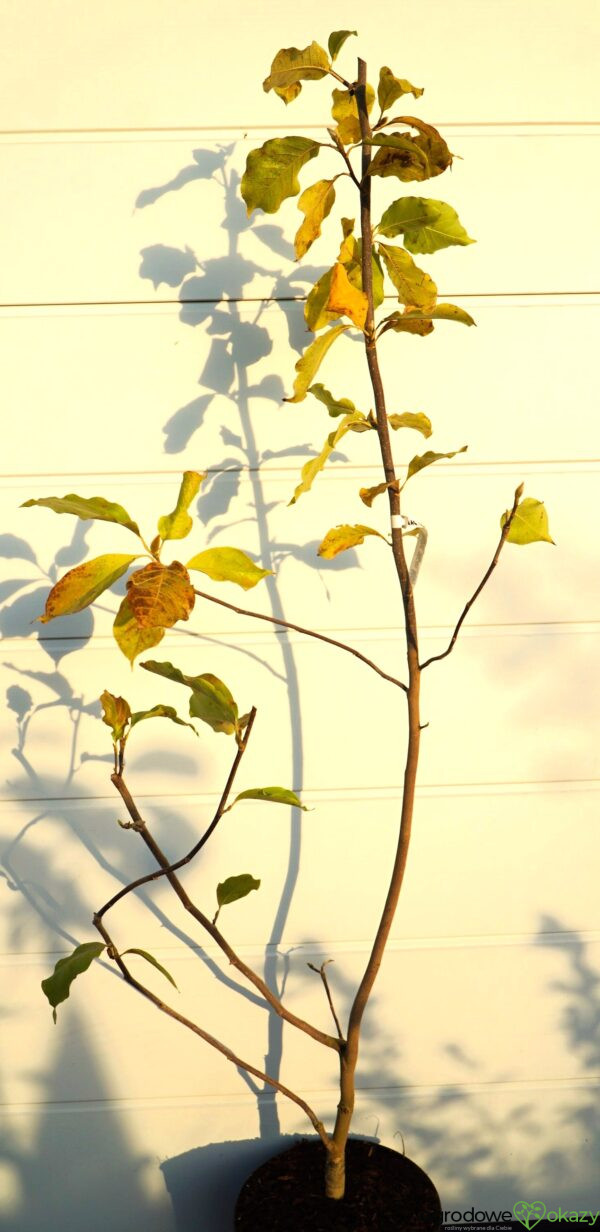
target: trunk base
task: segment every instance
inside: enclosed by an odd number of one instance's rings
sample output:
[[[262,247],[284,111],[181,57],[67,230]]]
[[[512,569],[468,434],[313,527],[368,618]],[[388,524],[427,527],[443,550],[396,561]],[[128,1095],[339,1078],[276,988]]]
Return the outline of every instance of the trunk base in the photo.
[[[346,1150],[346,1192],[343,1198],[336,1200],[326,1197],[324,1190],[325,1148],[318,1139],[300,1141],[292,1148],[269,1160],[253,1173],[244,1184],[237,1201],[234,1224],[235,1232],[385,1232],[439,1232],[442,1226],[441,1203],[432,1182],[414,1163],[401,1154],[368,1140],[349,1138]]]

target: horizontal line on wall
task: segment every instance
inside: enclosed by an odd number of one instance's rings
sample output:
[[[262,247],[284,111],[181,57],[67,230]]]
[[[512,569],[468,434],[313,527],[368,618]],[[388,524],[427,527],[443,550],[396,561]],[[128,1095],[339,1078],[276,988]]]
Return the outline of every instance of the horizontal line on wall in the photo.
[[[386,953],[412,951],[514,948],[541,949],[600,944],[600,930],[570,931],[562,932],[534,932],[519,934],[448,935],[422,938],[389,939],[386,945]],[[254,957],[262,961],[267,954],[287,959],[292,949],[296,963],[303,964],[307,956],[313,958],[315,953],[332,952],[360,957],[370,954],[373,942],[371,938],[358,938],[331,941],[326,938],[298,942],[286,941],[279,944],[253,944],[233,945],[236,952],[247,961]],[[208,941],[206,945],[152,947],[153,955],[173,965],[174,958],[183,963],[195,963],[199,954],[221,956],[222,950]],[[57,960],[71,951],[66,948],[0,954],[0,965],[7,968],[36,966],[49,960]]]
[[[143,307],[153,309],[169,306],[182,307],[188,305],[212,304],[225,306],[229,304],[263,304],[302,303],[306,302],[306,296],[258,297],[246,296],[208,299],[188,298],[170,298],[88,301],[68,301],[6,302],[0,303],[0,310],[23,310],[77,308],[95,309],[107,307]],[[557,297],[562,298],[583,297],[587,299],[600,296],[600,290],[559,290],[545,291],[455,292],[440,290],[438,299],[470,300],[487,299],[505,300],[510,299],[533,299],[540,300]],[[396,297],[389,295],[384,298],[392,303],[397,303]]]
[[[38,1114],[42,1108],[47,1115],[75,1115],[83,1113],[102,1113],[118,1111],[165,1111],[217,1107],[245,1107],[272,1101],[271,1093],[250,1094],[242,1091],[239,1095],[228,1093],[203,1094],[199,1096],[120,1098],[102,1100],[44,1101],[0,1102],[0,1106],[12,1115],[21,1116]],[[526,1092],[553,1092],[586,1091],[590,1094],[600,1088],[600,1079],[593,1076],[582,1078],[524,1079],[520,1081],[475,1082],[402,1085],[395,1087],[358,1086],[354,1130],[360,1117],[361,1106],[373,1092],[379,1103],[426,1099],[449,1093],[469,1098],[503,1092],[522,1095]],[[330,1101],[337,1088],[333,1082],[331,1088],[298,1088],[298,1094],[316,1101]],[[301,1133],[310,1135],[310,1129],[306,1128]],[[290,1107],[282,1096],[283,1105]]]
[[[455,473],[465,477],[483,475],[504,475],[508,468],[524,470],[531,474],[543,474],[570,473],[565,468],[575,467],[595,472],[600,465],[600,457],[581,457],[492,459],[488,460],[440,462],[427,471],[426,481]],[[111,485],[122,487],[125,482],[131,486],[158,485],[170,485],[181,477],[181,466],[172,469],[135,472],[118,470],[91,472],[72,471],[62,472],[17,472],[0,474],[5,487],[22,487],[25,482],[42,482],[47,486],[61,480],[77,480],[82,485],[94,485],[101,479]],[[298,474],[301,462],[298,460],[287,466],[265,464],[261,466],[250,466],[242,463],[224,468],[206,466],[206,473],[217,475],[233,475],[247,480],[251,475],[265,476],[270,479]],[[347,476],[381,473],[381,464],[363,464],[345,463],[325,470],[319,480],[320,484],[341,481]]]
[[[553,779],[530,781],[522,781],[422,784],[417,785],[416,793],[418,798],[456,798],[479,797],[577,794],[600,791],[600,778],[584,779]],[[397,786],[348,788],[343,784],[337,787],[311,789],[305,785],[296,785],[294,789],[302,795],[302,799],[312,805],[342,801],[346,803],[368,801],[399,801],[403,795],[400,782]],[[107,804],[117,806],[116,795],[108,793],[94,796],[18,797],[2,797],[2,804],[19,806],[26,804],[39,806],[60,804],[61,808],[77,811],[81,804],[103,807]],[[210,806],[220,798],[220,792],[196,793],[171,791],[163,793],[136,791],[136,799],[147,803],[176,800],[178,804],[187,803],[194,806],[206,804]]]
[[[46,128],[0,129],[0,142],[7,144],[36,144],[41,137],[44,144],[83,143],[90,140],[120,143],[141,140],[176,141],[187,140],[195,134],[202,138],[210,134],[213,140],[219,138],[242,141],[251,133],[253,141],[263,133],[266,140],[274,132],[289,132],[289,124],[264,122],[259,124],[249,124],[150,126],[93,126],[82,128]],[[600,121],[595,119],[565,120],[544,119],[535,121],[491,120],[430,120],[432,124],[450,135],[463,133],[470,135],[481,132],[495,137],[504,135],[563,136],[581,135],[590,136],[600,128]],[[296,133],[319,132],[326,137],[326,123],[294,125]]]

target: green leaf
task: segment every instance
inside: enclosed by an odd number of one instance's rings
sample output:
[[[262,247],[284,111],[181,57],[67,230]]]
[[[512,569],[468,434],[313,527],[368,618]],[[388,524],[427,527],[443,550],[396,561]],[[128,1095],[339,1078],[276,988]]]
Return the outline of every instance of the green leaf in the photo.
[[[142,949],[132,947],[122,952],[121,958],[128,954],[134,954],[143,958],[154,967],[177,989],[177,985],[173,977],[168,971],[153,955]]]
[[[458,450],[446,453],[437,453],[432,451],[428,451],[422,455],[415,456],[409,463],[405,483],[415,474],[439,460],[444,459],[450,459],[459,454],[466,451],[468,447],[466,445]]]
[[[295,256],[297,261],[304,256],[313,243],[321,235],[321,225],[330,212],[335,200],[334,180],[319,180],[303,192],[298,201],[298,208],[304,213],[305,217],[295,236]]]
[[[297,375],[294,384],[294,396],[283,399],[283,401],[293,403],[304,400],[309,387],[329,349],[339,336],[350,327],[346,324],[340,324],[314,340],[306,350],[295,366]]]
[[[44,614],[37,618],[41,623],[45,623],[57,617],[79,612],[88,606],[125,573],[131,564],[139,556],[114,554],[97,557],[71,570],[58,581],[48,594]]]
[[[303,805],[298,797],[293,791],[277,786],[248,789],[238,794],[230,807],[242,800],[250,799],[268,802],[272,802],[299,808],[305,811],[309,811],[307,807]]]
[[[56,963],[53,974],[42,981],[41,986],[44,993],[53,1009],[53,1021],[57,1021],[56,1007],[68,998],[73,980],[88,969],[94,958],[99,957],[106,947],[103,942],[89,942],[78,945],[71,955],[63,957]]]
[[[300,94],[302,80],[317,80],[327,75],[330,67],[330,61],[324,49],[314,41],[305,49],[290,48],[282,49],[277,53],[272,63],[270,75],[263,82],[263,91],[268,92],[272,89],[287,104]]]
[[[131,611],[139,629],[170,628],[180,620],[187,620],[195,602],[195,595],[186,568],[177,561],[167,566],[154,561],[134,572],[127,583],[127,597]]]
[[[291,505],[295,504],[301,495],[309,491],[316,476],[324,467],[328,459],[341,439],[351,428],[353,424],[367,422],[361,412],[354,411],[343,418],[335,430],[329,434],[319,455],[311,458],[302,468],[300,484],[296,487],[293,497],[288,503]]]
[[[192,677],[185,675],[177,668],[169,662],[144,661],[140,666],[144,669],[186,686],[192,691],[189,706],[191,716],[198,718],[209,725],[214,731],[229,734],[237,733],[239,729],[238,718],[238,707],[226,685],[217,677],[209,673]]]
[[[163,638],[165,632],[165,628],[140,628],[126,596],[123,600],[117,613],[113,626],[113,635],[117,644],[122,652],[132,665],[135,659],[140,654],[157,646]]]
[[[427,439],[432,433],[432,427],[431,422],[427,416],[423,413],[407,413],[387,415],[388,421],[393,430],[397,430],[403,428],[410,428],[419,432]]]
[[[187,511],[198,491],[202,482],[206,478],[206,474],[193,471],[185,471],[183,476],[177,501],[175,508],[171,514],[161,517],[158,522],[158,532],[163,540],[183,539],[188,535],[193,525],[193,520]]]
[[[507,542],[523,545],[535,542],[555,543],[549,533],[548,515],[544,503],[528,496],[519,503],[507,537]],[[510,512],[506,510],[501,519],[501,527],[504,527]]]
[[[337,399],[326,389],[324,385],[318,383],[310,386],[308,392],[310,393],[327,407],[330,416],[334,417],[357,413],[357,409],[351,400],[344,398]]]
[[[360,524],[354,526],[343,524],[329,530],[323,540],[318,550],[318,555],[325,559],[332,559],[340,553],[344,551],[362,544],[366,536],[376,536],[388,542],[382,534],[374,529]]]
[[[417,266],[410,255],[402,248],[380,244],[378,248],[383,257],[390,278],[396,288],[400,302],[412,307],[427,309],[432,309],[435,303],[437,292],[436,285],[428,274]]]
[[[246,168],[241,184],[241,194],[246,204],[248,216],[258,207],[267,213],[276,213],[285,198],[296,195],[301,190],[297,175],[300,169],[319,153],[319,144],[313,139],[299,136],[270,139],[261,147],[250,152],[247,159]]]
[[[69,494],[64,497],[52,497],[37,499],[31,499],[23,503],[21,507],[41,506],[49,508],[60,514],[67,513],[78,517],[82,520],[99,520],[120,524],[140,537],[139,527],[121,505],[108,501],[101,497],[84,498],[74,494]]]
[[[384,213],[377,228],[379,232],[389,238],[393,238],[400,234],[404,236],[405,247],[412,253],[424,253],[429,254],[452,245],[468,245],[475,242],[468,235],[461,223],[455,210],[442,201],[417,197],[403,197],[392,203]]]
[[[378,88],[378,100],[382,113],[400,97],[410,93],[416,98],[421,97],[425,90],[413,86],[409,81],[396,77],[389,67],[385,66],[380,69],[380,76]]]
[[[252,891],[258,889],[261,883],[249,874],[242,874],[228,878],[223,882],[218,884],[217,889],[217,900],[220,910],[223,906],[234,902],[245,897]]]
[[[272,574],[273,570],[263,569],[256,565],[252,559],[239,549],[231,547],[222,547],[209,549],[197,554],[187,562],[187,568],[199,571],[207,575],[216,581],[226,581],[233,582],[245,590],[251,589],[263,578]]]
[[[176,724],[188,727],[197,735],[196,730],[193,725],[181,719],[173,707],[162,704],[158,704],[150,709],[142,711],[134,712],[131,716],[131,729],[140,722],[145,720],[157,717],[166,718]]]
[[[328,40],[328,49],[332,61],[335,61],[347,39],[351,36],[357,36],[357,30],[339,30],[331,33]]]
[[[334,89],[332,93],[333,102],[332,111],[332,116],[336,123],[336,132],[342,144],[346,145],[361,142],[361,132],[356,93],[346,90]],[[375,93],[371,85],[367,83],[366,90],[367,113],[371,112],[375,98]]]
[[[131,712],[128,702],[121,697],[116,697],[105,689],[100,698],[103,709],[102,720],[112,731],[113,742],[116,743],[124,738],[125,730],[131,721]]]

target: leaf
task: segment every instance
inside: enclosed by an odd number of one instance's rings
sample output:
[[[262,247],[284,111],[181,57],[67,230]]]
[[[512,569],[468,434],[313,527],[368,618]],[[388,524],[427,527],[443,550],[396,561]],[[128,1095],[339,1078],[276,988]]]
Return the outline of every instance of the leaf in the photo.
[[[343,524],[329,530],[323,540],[318,550],[318,555],[325,559],[332,559],[340,553],[363,543],[366,536],[376,536],[387,542],[384,536],[372,528],[359,524],[354,526]]]
[[[519,503],[516,513],[507,536],[507,542],[523,545],[535,542],[546,542],[552,544],[556,543],[550,536],[547,512],[544,503],[528,496]],[[504,527],[510,512],[506,510],[501,519],[501,527]]]
[[[297,174],[303,165],[319,153],[319,144],[313,139],[299,136],[269,139],[263,146],[250,152],[247,159],[246,169],[241,182],[241,194],[246,204],[248,216],[258,207],[267,213],[276,213],[285,198],[296,195],[300,190]]]
[[[140,665],[144,669],[186,686],[192,691],[189,705],[190,715],[198,718],[205,722],[216,732],[231,734],[239,730],[238,717],[238,707],[226,685],[217,677],[209,673],[192,677],[185,675],[177,668],[169,662],[146,661]]]
[[[384,177],[394,176],[404,182],[425,180],[430,177],[429,163],[425,154],[410,136],[400,134],[373,136],[370,143],[381,147],[369,164],[368,175]]]
[[[338,262],[333,268],[330,284],[328,299],[325,306],[327,311],[348,317],[359,329],[364,330],[365,323],[368,310],[368,299],[365,293],[353,286],[349,280],[347,271],[343,264]]]
[[[283,401],[293,403],[304,400],[309,387],[329,349],[339,336],[349,328],[345,323],[336,326],[312,342],[295,365],[297,374],[294,384],[294,397],[283,398]]]
[[[131,719],[131,712],[128,702],[121,697],[116,697],[106,690],[101,695],[100,700],[103,708],[102,721],[112,729],[112,736],[114,744],[123,739],[127,727]]]
[[[351,36],[357,36],[357,30],[339,30],[331,33],[328,40],[328,48],[332,61],[335,61],[347,39]]]
[[[378,88],[378,100],[382,113],[400,97],[410,93],[416,98],[421,97],[425,90],[413,86],[409,81],[396,77],[388,66],[383,66],[380,70],[380,76]]]
[[[427,439],[432,433],[432,427],[431,422],[427,416],[423,413],[407,413],[387,415],[388,421],[393,430],[397,430],[403,428],[411,428],[419,432]]]
[[[382,494],[391,487],[396,485],[396,480],[388,482],[383,482],[370,488],[363,488],[359,489],[359,496],[361,500],[367,507],[371,507],[374,499],[379,495]]]
[[[156,562],[152,562],[143,568],[134,572],[127,583],[127,595],[130,609],[139,629],[170,628],[180,620],[187,620],[195,602],[195,597],[186,568],[177,561],[168,566]]]
[[[103,942],[89,942],[78,945],[71,955],[63,957],[56,963],[53,974],[42,981],[41,986],[44,993],[53,1009],[53,1021],[57,1021],[56,1007],[68,998],[73,980],[88,969],[93,959],[99,957],[106,947]]]
[[[356,93],[349,90],[334,89],[332,93],[333,102],[332,111],[332,116],[336,123],[336,132],[342,144],[346,145],[361,142],[361,133],[357,98]],[[367,113],[371,112],[375,98],[375,93],[371,84],[366,84],[366,91]]]
[[[272,63],[270,75],[263,81],[263,91],[268,92],[272,89],[287,104],[300,94],[302,80],[317,80],[327,75],[330,67],[330,61],[324,49],[314,41],[305,49],[290,48],[282,49],[277,53]]]
[[[37,618],[41,623],[45,623],[57,617],[76,613],[87,607],[102,593],[124,574],[134,560],[139,558],[135,555],[105,555],[93,559],[71,570],[60,579],[48,594],[44,614]]]
[[[338,416],[357,413],[357,409],[351,400],[345,398],[335,399],[333,395],[326,389],[324,385],[318,383],[310,386],[308,392],[310,393],[327,407],[330,416],[334,417]]]
[[[106,521],[122,525],[140,537],[139,527],[121,505],[108,501],[101,497],[84,498],[74,494],[69,494],[64,497],[52,497],[29,500],[23,503],[21,507],[41,506],[49,508],[59,514],[66,513],[76,516],[83,520],[97,520]]]
[[[321,235],[321,225],[330,212],[335,200],[334,180],[319,180],[303,192],[298,201],[298,207],[306,216],[296,234],[294,243],[296,261],[304,256],[313,243]]]
[[[458,450],[446,453],[437,453],[432,451],[428,451],[422,455],[415,456],[409,463],[405,483],[415,474],[439,460],[452,458],[458,454],[466,451],[468,447],[466,445]]]
[[[421,321],[432,320],[448,320],[462,323],[467,326],[473,326],[476,324],[473,318],[463,309],[455,305],[447,303],[439,303],[429,312],[421,312],[417,309],[410,307],[406,309],[406,317]]]
[[[417,266],[410,255],[402,248],[380,244],[378,246],[383,258],[389,275],[398,293],[398,299],[406,305],[424,309],[431,309],[435,304],[437,289],[436,285],[428,274]]]
[[[242,874],[228,878],[223,882],[218,884],[217,889],[217,901],[220,909],[225,905],[232,903],[247,896],[252,891],[258,889],[261,883],[249,874]]]
[[[327,310],[325,306],[328,299],[333,269],[330,269],[318,279],[307,296],[304,313],[306,323],[309,330],[316,333],[336,318],[336,313]]]
[[[113,626],[113,636],[122,652],[132,665],[135,659],[140,653],[153,648],[164,638],[165,628],[140,628],[134,615],[126,595],[123,600],[117,613]]]
[[[187,568],[199,571],[207,575],[216,581],[225,581],[234,582],[245,590],[251,589],[263,578],[272,574],[273,570],[263,569],[256,565],[252,559],[239,549],[231,547],[211,548],[197,554],[187,562]]]
[[[167,718],[176,724],[188,727],[197,735],[196,730],[193,725],[179,718],[176,711],[173,707],[162,704],[158,704],[150,709],[142,711],[134,712],[131,716],[131,729],[142,721],[156,717]]]
[[[301,475],[301,481],[295,490],[289,505],[295,504],[301,495],[309,491],[316,476],[324,467],[331,454],[344,435],[350,430],[352,425],[361,422],[367,422],[361,412],[354,411],[343,418],[336,429],[329,434],[319,455],[310,459],[302,468]]]
[[[452,245],[466,245],[476,242],[469,237],[459,220],[455,210],[442,201],[417,197],[403,197],[392,203],[384,213],[377,228],[379,232],[389,238],[393,238],[400,234],[404,236],[404,245],[412,253],[431,253]]]
[[[173,977],[168,971],[153,955],[142,949],[132,947],[122,952],[121,958],[128,954],[135,954],[145,959],[150,964],[163,974],[168,981],[177,989],[177,985]]]
[[[163,540],[182,539],[188,535],[193,525],[193,520],[187,511],[198,491],[202,482],[206,478],[206,474],[193,471],[185,471],[183,476],[175,508],[171,514],[161,517],[158,522],[158,532]]]
[[[242,800],[249,799],[258,800],[266,802],[272,802],[300,808],[304,811],[310,811],[307,807],[303,805],[298,797],[293,791],[276,786],[248,789],[238,794],[230,807]]]
[[[345,266],[351,285],[362,291],[362,241],[351,236],[341,245],[339,261]],[[375,309],[380,306],[384,298],[384,284],[383,273],[379,256],[373,251],[372,260],[373,301]]]
[[[429,167],[428,179],[440,174],[452,165],[453,157],[446,143],[437,129],[417,117],[409,116],[397,116],[391,123],[401,123],[409,125],[417,130],[419,134],[414,140],[417,147],[425,154]]]

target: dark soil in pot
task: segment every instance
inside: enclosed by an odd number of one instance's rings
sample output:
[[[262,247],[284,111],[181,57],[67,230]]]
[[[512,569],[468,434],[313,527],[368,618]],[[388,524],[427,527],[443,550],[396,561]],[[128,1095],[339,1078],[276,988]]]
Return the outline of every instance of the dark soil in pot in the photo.
[[[431,1181],[417,1165],[399,1153],[369,1141],[352,1138],[348,1140],[346,1156],[346,1194],[340,1201],[329,1199],[324,1195],[325,1149],[320,1141],[301,1141],[281,1154],[273,1157],[254,1172],[244,1184],[237,1201],[234,1224],[235,1232],[406,1232],[439,1232],[442,1226],[442,1213],[439,1197]]]

